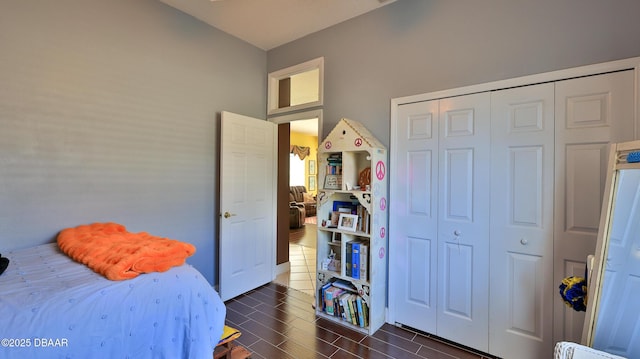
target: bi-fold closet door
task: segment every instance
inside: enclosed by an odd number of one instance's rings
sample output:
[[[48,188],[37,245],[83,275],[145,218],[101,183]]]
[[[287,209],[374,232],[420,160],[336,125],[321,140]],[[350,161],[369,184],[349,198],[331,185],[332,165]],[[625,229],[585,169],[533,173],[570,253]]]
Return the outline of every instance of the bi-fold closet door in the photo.
[[[500,357],[538,358],[551,357],[554,343],[559,340],[579,340],[583,315],[566,309],[557,293],[557,284],[565,275],[583,275],[586,254],[594,252],[603,186],[607,143],[634,139],[634,70],[447,98],[398,105],[395,124],[392,128],[390,229],[390,317],[394,322],[416,328]]]
[[[401,263],[395,276],[398,286],[391,294],[400,300],[393,309],[399,322],[484,351],[488,351],[489,259],[489,165],[490,113],[489,92],[404,105],[399,107],[397,131],[399,137],[397,156],[393,157],[397,183],[393,186],[402,208],[393,214],[396,221],[394,238],[391,244],[396,257]]]
[[[490,297],[489,352],[500,357],[537,358],[552,357],[552,303],[555,292],[552,280],[553,273],[554,131],[554,83],[546,83],[492,92],[491,100],[491,162],[490,269],[491,279],[489,287]]]
[[[635,70],[626,70],[556,82],[555,132],[556,142],[555,150],[556,166],[555,172],[556,182],[554,238],[554,274],[553,281],[557,287],[563,278],[570,276],[584,276],[587,255],[595,253],[606,173],[609,144],[637,139],[638,127],[636,109],[638,98],[636,79],[638,75]],[[584,312],[577,312],[566,306],[558,295],[554,295],[554,342],[562,340],[580,342],[584,319]]]
[[[553,155],[554,137],[553,84],[540,85],[415,103],[398,106],[397,153],[393,158],[395,171],[392,200],[405,204],[392,213],[399,221],[393,228],[392,253],[405,258],[406,266],[391,266],[398,289],[389,294],[395,296],[395,321],[485,352],[508,353],[519,347],[535,353],[541,341],[550,341],[551,320],[541,321],[550,314],[553,243],[548,239],[553,237]]]
[[[554,343],[564,340],[580,342],[584,313],[573,311],[565,305],[558,293],[558,284],[567,276],[584,276],[587,255],[594,253],[601,211],[609,144],[614,142],[629,141],[635,139],[634,90],[634,70],[626,70],[492,92],[491,104],[491,239],[489,352],[498,356],[528,358],[551,357]]]

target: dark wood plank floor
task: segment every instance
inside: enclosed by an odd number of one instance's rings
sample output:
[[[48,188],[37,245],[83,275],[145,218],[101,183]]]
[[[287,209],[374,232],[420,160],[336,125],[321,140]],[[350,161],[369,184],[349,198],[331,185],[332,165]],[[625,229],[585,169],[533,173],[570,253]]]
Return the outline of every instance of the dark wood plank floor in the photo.
[[[306,294],[274,283],[270,283],[246,294],[226,302],[227,310],[227,324],[240,330],[243,334],[237,341],[252,352],[252,358],[279,359],[336,358],[364,358],[451,359],[456,358],[467,359],[490,358],[445,343],[434,338],[386,324],[372,336],[365,335],[324,319],[316,317],[312,306],[313,298]]]
[[[289,228],[289,243],[315,248],[317,240],[317,228],[315,224],[308,223],[299,228]]]

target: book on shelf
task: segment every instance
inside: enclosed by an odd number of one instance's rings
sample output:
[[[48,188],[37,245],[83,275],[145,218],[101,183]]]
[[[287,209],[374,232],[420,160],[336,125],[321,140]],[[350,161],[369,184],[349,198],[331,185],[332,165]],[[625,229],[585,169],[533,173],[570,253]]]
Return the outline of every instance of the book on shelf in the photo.
[[[333,286],[346,290],[346,291],[357,292],[357,290],[355,286],[350,282],[349,281],[337,278],[334,278],[331,283]]]
[[[368,280],[369,258],[369,245],[367,240],[353,240],[345,244],[345,275],[357,280]]]
[[[360,245],[361,243],[357,241],[352,241],[351,244],[351,252],[352,256],[351,271],[348,275],[355,279],[360,279]]]
[[[342,166],[328,165],[326,169],[326,174],[329,175],[335,175],[337,176],[342,175]]]
[[[346,292],[340,296],[339,301],[340,299],[341,313],[341,318],[346,321],[346,320],[350,320],[351,316],[351,313],[349,309],[348,303],[348,299],[351,294],[352,293]]]
[[[370,217],[369,212],[364,206],[360,205],[358,205],[355,213],[358,217],[358,225],[357,230],[362,232],[369,233],[370,225],[369,227]]]
[[[322,311],[326,311],[325,297],[326,289],[327,289],[332,286],[331,282],[327,282],[318,290],[319,294],[318,296],[320,299],[320,303],[319,303],[322,309]]]
[[[333,153],[335,154],[331,154],[327,157],[327,161],[326,174],[329,175],[341,175],[342,173],[342,154],[340,153]]]
[[[360,244],[360,274],[359,278],[362,280],[368,280],[368,264],[369,248],[368,244],[364,242]]]
[[[332,153],[327,156],[327,161],[331,163],[342,163],[342,153]]]
[[[358,325],[361,327],[365,327],[365,323],[363,305],[363,301],[361,297],[359,295],[356,299],[357,310],[358,314]]]
[[[366,301],[362,300],[363,314],[364,322],[364,326],[367,327],[369,326],[369,310],[368,305]]]
[[[337,299],[338,298],[340,294],[344,292],[342,289],[337,287],[332,286],[326,289],[324,298],[325,304],[325,312],[330,315],[335,315],[336,311],[335,304],[335,299]]]
[[[340,296],[345,292],[343,291],[342,293],[333,299],[334,305],[334,311],[333,316],[340,318],[342,317],[343,313],[343,308],[341,305],[340,300]]]
[[[364,298],[358,295],[354,286],[350,283],[347,285],[344,280],[337,279],[326,283],[319,292],[322,296],[323,307],[322,311],[329,315],[343,320],[353,325],[364,328],[368,327],[369,319],[368,305]],[[334,285],[340,285],[340,288]]]
[[[345,263],[345,275],[350,276],[351,276],[352,270],[352,246],[353,242],[347,242],[345,245],[346,254]]]
[[[349,321],[353,324],[358,326],[357,321],[358,316],[357,311],[357,306],[355,306],[356,295],[354,294],[349,295],[348,303],[351,316]]]

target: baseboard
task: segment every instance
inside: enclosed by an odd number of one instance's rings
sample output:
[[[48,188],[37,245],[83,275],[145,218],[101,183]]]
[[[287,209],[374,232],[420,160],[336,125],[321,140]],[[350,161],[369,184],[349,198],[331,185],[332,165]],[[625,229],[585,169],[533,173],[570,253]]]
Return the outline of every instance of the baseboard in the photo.
[[[290,271],[290,263],[288,260],[287,262],[280,264],[276,266],[276,276]]]

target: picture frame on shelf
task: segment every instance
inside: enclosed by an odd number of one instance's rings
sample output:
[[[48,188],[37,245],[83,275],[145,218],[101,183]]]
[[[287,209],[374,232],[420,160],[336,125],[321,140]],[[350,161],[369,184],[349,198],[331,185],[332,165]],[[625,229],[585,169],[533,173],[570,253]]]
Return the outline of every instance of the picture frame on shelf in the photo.
[[[324,185],[324,189],[329,189],[340,190],[342,186],[342,176],[340,175],[326,175],[325,178]]]
[[[340,213],[338,223],[338,229],[348,231],[355,232],[357,227],[358,217],[359,216],[351,214],[345,213]]]

